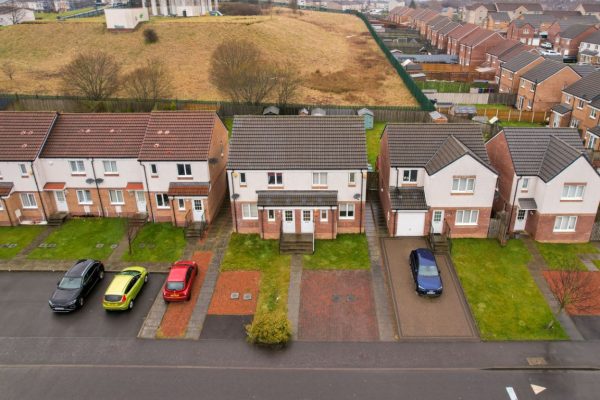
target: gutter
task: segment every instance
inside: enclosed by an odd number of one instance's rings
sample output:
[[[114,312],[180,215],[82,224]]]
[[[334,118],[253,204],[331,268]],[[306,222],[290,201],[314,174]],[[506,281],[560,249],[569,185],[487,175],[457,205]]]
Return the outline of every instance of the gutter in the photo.
[[[42,207],[42,211],[44,216],[45,221],[47,221],[48,217],[46,209],[44,204],[44,200],[41,193],[38,182],[35,172],[34,167],[34,162],[30,160],[30,165],[36,188],[40,201]]]
[[[105,216],[104,208],[99,189],[98,181],[96,175],[94,164],[94,159],[92,156],[91,161],[91,163],[94,180],[94,181],[99,199],[101,210],[102,217],[106,217]]]

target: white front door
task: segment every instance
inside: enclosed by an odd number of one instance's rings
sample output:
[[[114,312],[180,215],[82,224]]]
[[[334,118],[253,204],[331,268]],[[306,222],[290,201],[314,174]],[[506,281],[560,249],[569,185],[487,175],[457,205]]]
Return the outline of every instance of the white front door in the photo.
[[[301,231],[303,233],[311,233],[314,231],[313,218],[313,211],[311,210],[302,210],[302,214]]]
[[[65,197],[64,191],[55,191],[54,194],[56,202],[57,210],[57,211],[62,212],[68,212],[68,206]]]
[[[424,236],[425,216],[425,212],[399,212],[397,215],[397,221],[396,236]]]
[[[202,201],[201,199],[194,199],[193,202],[193,220],[197,222],[203,221],[204,219],[204,212],[203,208]]]
[[[523,210],[519,209],[517,213],[517,214],[514,226],[514,230],[517,231],[522,231],[525,229],[527,217],[527,210]]]
[[[295,210],[284,210],[283,213],[283,219],[282,224],[283,232],[286,233],[294,233],[296,232],[295,228],[294,211]]]
[[[443,232],[443,222],[444,210],[435,210],[433,213],[432,220],[432,224],[433,232],[437,234],[442,234]]]
[[[137,207],[138,212],[144,213],[147,211],[146,206],[146,199],[145,192],[143,191],[135,191],[135,195],[136,199]]]

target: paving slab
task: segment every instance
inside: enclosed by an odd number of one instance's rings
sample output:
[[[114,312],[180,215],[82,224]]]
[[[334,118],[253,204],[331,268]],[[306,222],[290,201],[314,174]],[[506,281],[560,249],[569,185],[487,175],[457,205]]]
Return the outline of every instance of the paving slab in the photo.
[[[302,280],[303,259],[302,255],[296,255],[292,255],[291,261],[290,278],[288,293],[288,320],[290,321],[292,332],[292,340],[298,340],[298,332],[299,322],[301,286]]]

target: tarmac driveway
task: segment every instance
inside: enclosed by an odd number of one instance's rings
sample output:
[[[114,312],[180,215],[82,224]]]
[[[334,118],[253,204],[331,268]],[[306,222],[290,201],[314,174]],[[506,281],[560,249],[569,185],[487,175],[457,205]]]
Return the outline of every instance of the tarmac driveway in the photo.
[[[150,274],[150,279],[136,299],[134,310],[122,312],[106,312],[101,305],[102,296],[113,278],[114,273],[106,273],[104,280],[98,283],[86,300],[83,308],[68,314],[56,314],[49,309],[48,300],[63,273],[43,272],[0,272],[0,337],[136,337],[141,325],[165,279],[165,274]]]
[[[440,297],[431,299],[417,295],[409,264],[409,254],[414,249],[428,247],[425,238],[383,238],[384,259],[387,267],[397,317],[399,334],[402,339],[431,338],[478,338],[476,328],[457,277],[447,256],[436,256],[436,260],[440,269],[445,292]]]

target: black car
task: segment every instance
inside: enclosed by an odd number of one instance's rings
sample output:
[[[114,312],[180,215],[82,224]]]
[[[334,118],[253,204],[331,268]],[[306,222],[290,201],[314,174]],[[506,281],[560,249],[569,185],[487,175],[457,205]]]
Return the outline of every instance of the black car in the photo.
[[[443,291],[443,287],[439,269],[436,263],[434,254],[428,249],[421,248],[412,251],[410,255],[410,262],[411,270],[415,284],[416,291],[419,295],[423,295],[431,297],[436,297],[441,295]]]
[[[68,270],[58,283],[57,287],[49,301],[50,308],[55,312],[69,312],[74,310],[83,306],[85,297],[90,293],[93,288],[104,276],[104,266],[100,261],[88,259],[76,261],[75,265]]]

